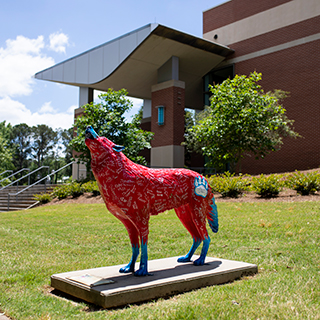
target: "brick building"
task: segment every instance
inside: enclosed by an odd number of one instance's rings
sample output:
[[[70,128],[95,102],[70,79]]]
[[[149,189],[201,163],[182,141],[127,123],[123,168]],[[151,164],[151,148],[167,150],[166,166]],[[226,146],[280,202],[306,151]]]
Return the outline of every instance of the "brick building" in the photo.
[[[284,100],[284,106],[287,111],[288,119],[295,119],[294,128],[303,138],[294,139],[286,138],[280,151],[269,154],[265,159],[255,160],[249,157],[244,160],[242,166],[242,171],[255,174],[316,168],[320,166],[320,0],[232,0],[203,12],[203,38],[212,41],[225,45],[234,50],[234,53],[225,60],[211,72],[212,77],[229,67],[229,73],[240,74],[248,74],[255,70],[262,73],[263,77],[261,84],[265,92],[275,89],[279,89],[290,92],[290,96]]]
[[[295,120],[294,128],[304,138],[292,139],[285,139],[281,150],[259,160],[248,157],[243,161],[242,171],[250,174],[277,172],[314,168],[320,165],[320,0],[230,0],[218,6],[203,12],[203,38],[198,38],[158,24],[151,24],[122,36],[40,72],[34,76],[39,79],[62,83],[79,87],[79,109],[75,110],[75,116],[81,113],[81,106],[93,100],[93,89],[101,90],[126,88],[130,96],[144,99],[142,127],[155,133],[150,156],[150,165],[156,167],[181,167],[185,165],[185,154],[182,146],[184,130],[184,108],[200,110],[209,102],[208,84],[218,83],[237,74],[248,74],[255,70],[263,74],[262,86],[265,91],[279,89],[290,92],[290,96],[284,102],[288,117]],[[81,168],[74,166],[74,178],[78,178]],[[194,162],[188,163],[192,166],[200,166]]]

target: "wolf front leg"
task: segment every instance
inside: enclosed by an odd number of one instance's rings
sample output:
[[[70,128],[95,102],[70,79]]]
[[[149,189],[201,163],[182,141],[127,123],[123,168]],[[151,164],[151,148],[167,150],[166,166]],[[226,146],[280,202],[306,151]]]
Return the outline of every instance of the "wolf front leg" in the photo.
[[[132,245],[132,257],[129,263],[129,264],[124,267],[120,268],[119,272],[122,273],[133,273],[135,268],[135,264],[138,256],[139,254],[139,244],[134,245],[133,243]]]
[[[146,236],[141,238],[141,251],[140,268],[133,274],[136,276],[142,276],[153,275],[149,273],[148,272],[148,255],[147,248],[148,240],[148,236]]]
[[[127,229],[130,238],[132,249],[132,256],[130,261],[129,264],[119,270],[120,273],[133,273],[135,270],[135,265],[137,258],[139,255],[139,246],[140,248],[139,241],[139,233],[135,225],[128,219],[121,219],[118,217]]]

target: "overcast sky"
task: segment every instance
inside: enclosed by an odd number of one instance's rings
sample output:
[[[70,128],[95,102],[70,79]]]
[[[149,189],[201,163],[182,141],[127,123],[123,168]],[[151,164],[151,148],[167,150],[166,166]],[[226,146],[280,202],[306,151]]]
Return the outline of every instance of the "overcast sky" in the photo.
[[[152,1],[138,0],[134,1],[124,0],[110,1],[86,0],[0,0],[0,123],[4,120],[13,125],[20,123],[26,123],[30,126],[40,124],[46,124],[53,128],[70,128],[73,122],[73,109],[78,107],[79,91],[77,87],[53,83],[32,78],[35,73],[113,39],[150,23],[158,23],[202,38],[202,12],[226,1],[224,0],[214,0],[210,1],[200,0],[172,0]],[[141,100],[135,99],[132,111],[128,118],[137,112],[141,105]]]

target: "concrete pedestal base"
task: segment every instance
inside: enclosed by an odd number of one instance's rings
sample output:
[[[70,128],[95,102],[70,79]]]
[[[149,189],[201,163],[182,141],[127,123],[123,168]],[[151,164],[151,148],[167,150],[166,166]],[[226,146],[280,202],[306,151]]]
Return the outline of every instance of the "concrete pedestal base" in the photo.
[[[111,308],[151,300],[158,298],[180,293],[207,286],[226,283],[240,278],[245,275],[257,273],[258,269],[256,265],[234,261],[207,257],[205,266],[195,266],[191,263],[177,263],[177,257],[162,259],[148,261],[149,271],[154,275],[143,277],[136,277],[131,274],[120,274],[119,269],[125,265],[112,266],[57,274],[51,276],[51,286],[56,289],[63,292],[86,301],[100,306],[104,308]],[[138,263],[135,268],[138,269]],[[194,259],[198,258],[194,255]]]

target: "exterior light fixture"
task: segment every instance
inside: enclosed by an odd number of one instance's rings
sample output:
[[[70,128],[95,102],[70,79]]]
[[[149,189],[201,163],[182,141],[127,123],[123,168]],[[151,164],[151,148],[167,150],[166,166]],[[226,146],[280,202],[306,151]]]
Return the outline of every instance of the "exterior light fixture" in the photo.
[[[158,106],[156,107],[158,110],[158,122],[157,122],[159,126],[165,125],[164,124],[164,106],[160,105],[162,106]]]

